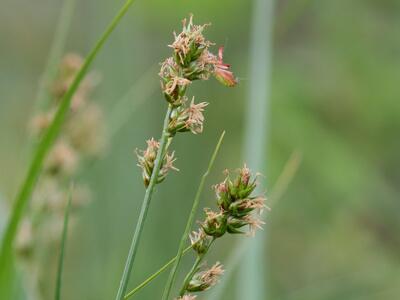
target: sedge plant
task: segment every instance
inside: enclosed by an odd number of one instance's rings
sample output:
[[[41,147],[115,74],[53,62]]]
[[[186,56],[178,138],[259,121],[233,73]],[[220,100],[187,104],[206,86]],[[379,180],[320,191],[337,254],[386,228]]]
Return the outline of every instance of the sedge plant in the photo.
[[[174,33],[174,41],[170,46],[173,51],[172,56],[163,61],[160,72],[162,92],[167,103],[167,107],[160,140],[151,139],[147,140],[147,149],[137,151],[138,165],[142,170],[142,176],[146,189],[139,217],[135,229],[117,294],[116,299],[120,300],[124,298],[133,264],[138,248],[154,189],[156,185],[164,181],[170,170],[178,170],[174,165],[175,159],[174,152],[169,153],[169,149],[173,139],[177,134],[187,132],[198,134],[203,131],[204,116],[203,112],[208,103],[204,102],[195,103],[193,96],[190,101],[187,93],[188,87],[196,80],[208,80],[212,75],[225,86],[232,87],[236,85],[237,81],[227,64],[223,63],[223,47],[219,49],[218,55],[212,54],[209,49],[213,44],[203,36],[203,32],[208,25],[194,25],[192,16],[187,20],[183,20],[183,30],[178,34]]]
[[[161,65],[160,77],[162,90],[168,105],[161,136],[159,140],[149,139],[145,150],[137,151],[138,165],[141,169],[146,192],[117,295],[117,300],[128,298],[172,264],[173,266],[165,287],[162,300],[168,300],[175,280],[179,264],[182,256],[189,248],[185,248],[188,237],[199,202],[200,194],[204,184],[204,180],[208,173],[215,158],[215,151],[208,168],[202,179],[183,235],[175,258],[131,292],[125,295],[126,288],[141,236],[154,188],[158,184],[165,180],[170,170],[179,170],[173,165],[176,159],[174,152],[168,152],[173,139],[178,133],[189,132],[195,134],[202,133],[204,120],[203,112],[208,103],[203,102],[196,104],[193,97],[189,104],[187,93],[188,86],[195,80],[207,80],[212,74],[223,84],[231,87],[236,85],[237,81],[227,64],[223,63],[223,48],[219,49],[218,57],[208,50],[212,44],[204,38],[203,32],[207,25],[194,25],[191,16],[189,21],[184,20],[182,33],[174,34],[175,40],[170,46],[173,50],[173,56],[166,59]],[[206,268],[202,265],[206,255],[213,243],[227,233],[235,234],[243,233],[242,228],[248,225],[250,234],[254,235],[255,230],[264,223],[259,218],[255,217],[254,211],[261,212],[265,207],[265,197],[251,195],[257,186],[257,175],[253,176],[246,165],[238,171],[238,175],[232,181],[228,171],[224,182],[215,185],[218,210],[205,209],[206,217],[199,229],[190,235],[191,246],[196,254],[196,258],[191,268],[184,279],[177,297],[181,300],[189,300],[197,298],[193,293],[205,291],[217,283],[223,272],[222,266],[218,261],[210,268]],[[222,139],[222,135],[217,147],[218,149]]]

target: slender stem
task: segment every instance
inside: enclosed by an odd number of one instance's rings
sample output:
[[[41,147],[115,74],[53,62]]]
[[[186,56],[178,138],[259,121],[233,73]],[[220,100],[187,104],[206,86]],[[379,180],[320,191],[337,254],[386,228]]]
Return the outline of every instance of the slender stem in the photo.
[[[184,282],[181,288],[179,295],[181,298],[185,293],[187,288],[190,282],[197,271],[201,262],[202,262],[208,251],[215,240],[216,238],[214,237],[209,244],[206,250],[200,255],[198,255],[191,269],[187,275],[184,280]]]
[[[132,296],[147,285],[153,280],[166,270],[166,269],[176,261],[177,257],[174,257],[163,266],[157,271],[150,276],[140,284],[128,293],[126,294],[124,298],[125,300],[131,297]],[[186,254],[192,247],[192,245],[191,245],[184,249],[183,254]]]
[[[116,298],[118,300],[122,300],[124,298],[132,267],[137,251],[142,232],[144,227],[144,223],[146,218],[152,195],[156,184],[163,159],[166,147],[169,142],[168,124],[170,119],[170,115],[172,111],[172,107],[173,106],[169,105],[167,111],[164,121],[163,126],[162,134],[160,140],[160,144],[155,162],[154,168],[152,172],[149,184],[146,190],[140,213],[132,240],[125,266],[120,283]]]
[[[203,261],[204,255],[198,255],[191,269],[184,279],[184,282],[180,291],[179,296],[182,297],[185,293],[188,285],[193,277],[197,271],[201,262]]]
[[[89,68],[99,52],[102,48],[109,37],[119,23],[130,7],[134,2],[134,0],[127,0],[123,6],[111,22],[86,58],[82,66],[78,72],[71,85],[61,100],[59,107],[51,124],[37,148],[36,152],[34,153],[32,161],[25,179],[14,202],[14,204],[5,232],[0,251],[0,266],[3,266],[9,260],[12,253],[12,246],[26,205],[31,196],[45,159],[60,131],[66,114],[68,112],[72,98]],[[0,280],[7,274],[2,274],[5,268],[0,268]]]
[[[163,295],[161,300],[168,300],[174,281],[176,277],[178,267],[184,250],[185,244],[194,221],[195,215],[200,201],[200,197],[207,177],[214,163],[225,134],[225,130],[221,135],[216,146],[214,151],[211,157],[208,167],[206,171],[202,177],[197,191],[195,197],[189,217],[187,222],[186,227],[181,239],[176,257],[177,258],[171,270],[169,277],[165,286]]]
[[[69,219],[69,214],[71,205],[71,201],[72,197],[73,187],[71,186],[68,197],[68,200],[66,208],[64,215],[64,221],[62,235],[60,249],[60,254],[58,264],[57,277],[56,279],[55,300],[60,300],[61,298],[61,288],[62,276],[64,261],[66,243],[68,227]]]

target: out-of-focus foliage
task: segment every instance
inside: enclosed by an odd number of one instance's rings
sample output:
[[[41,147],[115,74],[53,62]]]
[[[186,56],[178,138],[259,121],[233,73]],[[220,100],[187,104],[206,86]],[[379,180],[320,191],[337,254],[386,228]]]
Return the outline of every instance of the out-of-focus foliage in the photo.
[[[303,164],[285,196],[269,212],[268,270],[271,299],[396,299],[400,297],[400,201],[400,140],[398,136],[400,129],[400,2],[396,0],[315,1],[290,0],[278,2],[276,6],[270,129],[267,183],[266,188],[270,189],[291,152],[298,148],[303,154]],[[208,101],[204,134],[181,136],[174,141],[179,172],[170,176],[157,190],[151,206],[143,241],[135,265],[141,272],[133,275],[131,286],[140,281],[174,255],[201,175],[204,171],[215,141],[224,128],[228,132],[208,186],[224,178],[220,170],[242,166],[243,109],[247,86],[251,1],[186,1],[138,0],[96,61],[94,68],[103,73],[103,80],[93,97],[108,112],[145,71],[168,55],[173,31],[181,28],[180,20],[192,12],[197,23],[210,22],[214,25],[207,30],[210,39],[225,45],[225,59],[242,80],[236,89],[223,89],[216,83],[195,87],[188,92],[198,95],[197,101]],[[159,135],[165,104],[154,72],[154,94],[139,105],[132,117],[110,142],[108,155],[86,167],[77,180],[85,182],[92,188],[94,201],[79,214],[79,221],[70,233],[66,251],[63,287],[64,299],[112,299],[115,294],[144,191],[133,150],[142,147],[146,138]],[[62,1],[19,1],[5,0],[1,2],[0,19],[0,171],[1,216],[15,194],[27,167],[27,124],[33,112],[35,90],[47,56]],[[66,50],[86,54],[123,1],[79,1]],[[160,297],[166,274],[138,294],[138,299],[153,299]],[[49,255],[49,285],[44,287],[49,300],[53,296],[57,253]],[[226,262],[235,237],[222,242],[226,247],[213,250],[211,259]],[[207,188],[202,203],[208,207],[213,201],[213,192]],[[175,210],[174,219],[164,213]],[[184,259],[182,266],[187,268],[191,261]]]

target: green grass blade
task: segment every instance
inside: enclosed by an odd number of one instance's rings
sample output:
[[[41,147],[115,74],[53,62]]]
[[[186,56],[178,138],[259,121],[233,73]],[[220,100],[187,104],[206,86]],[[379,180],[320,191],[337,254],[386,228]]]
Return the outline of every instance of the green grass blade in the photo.
[[[157,271],[150,276],[140,284],[128,293],[126,294],[124,298],[125,300],[130,298],[131,297],[139,291],[146,286],[153,280],[166,270],[170,266],[176,261],[177,257],[174,257],[169,261],[162,267]],[[183,254],[183,255],[187,253],[192,247],[191,245],[184,249]]]
[[[178,251],[176,256],[177,258],[172,268],[168,279],[165,286],[164,291],[162,298],[164,300],[168,300],[174,281],[176,277],[178,267],[181,260],[185,245],[187,241],[189,233],[194,221],[195,215],[197,211],[200,200],[201,193],[204,187],[205,181],[214,163],[219,150],[223,140],[225,134],[225,130],[221,135],[216,146],[214,151],[211,157],[208,167],[206,171],[203,175],[200,182],[198,189],[195,196],[190,214],[183,234],[179,246]]]
[[[35,152],[27,174],[16,198],[14,204],[8,223],[6,227],[0,250],[0,266],[3,266],[12,254],[12,247],[23,213],[25,207],[31,195],[45,159],[54,141],[57,137],[59,133],[66,114],[69,109],[71,100],[78,87],[88,70],[93,61],[109,37],[128,10],[130,6],[134,3],[134,0],[127,0],[100,38],[85,60],[82,66],[71,85],[63,97],[53,120],[50,126],[40,142]],[[6,275],[0,268],[0,285]]]
[[[62,56],[64,50],[67,37],[72,21],[73,14],[76,2],[76,0],[64,0],[59,19],[54,35],[54,39],[52,43],[44,71],[40,79],[39,86],[36,94],[35,101],[38,109],[45,108],[49,103],[49,96],[47,92],[49,85],[54,79],[57,73],[57,67]]]
[[[268,129],[270,83],[272,40],[272,24],[274,0],[255,0],[253,3],[253,22],[251,32],[249,96],[249,101],[247,107],[244,151],[246,164],[252,169],[266,174],[266,156]],[[265,247],[266,237],[266,231],[262,234],[258,234],[252,241],[247,241],[250,245],[249,252],[242,264],[238,275],[237,294],[237,299],[243,299],[254,300],[267,299],[267,267]]]
[[[207,298],[207,300],[222,300],[224,295],[225,290],[227,287],[228,283],[230,283],[235,270],[237,268],[243,257],[248,257],[248,251],[250,250],[251,244],[248,243],[248,240],[242,239],[234,249],[235,249],[229,256],[226,263],[227,268],[225,271],[224,275],[221,279],[221,282],[213,288]],[[282,171],[273,188],[271,194],[268,198],[268,202],[271,206],[279,200],[283,196],[298,170],[301,163],[301,154],[295,151],[288,160],[285,165]]]
[[[68,228],[69,218],[69,214],[71,205],[73,189],[73,186],[71,186],[68,197],[68,199],[64,215],[64,219],[62,235],[60,247],[60,253],[58,263],[57,275],[56,279],[55,300],[60,300],[61,298],[61,292],[62,276],[64,261],[66,243]]]

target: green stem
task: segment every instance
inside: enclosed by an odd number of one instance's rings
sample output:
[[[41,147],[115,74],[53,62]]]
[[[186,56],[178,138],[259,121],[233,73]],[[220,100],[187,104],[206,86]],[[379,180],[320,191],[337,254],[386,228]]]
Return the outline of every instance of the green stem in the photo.
[[[153,280],[166,270],[166,269],[176,261],[177,257],[174,257],[162,267],[157,271],[154,273],[140,284],[128,293],[126,294],[124,298],[125,300],[131,297],[132,296],[147,285]],[[192,245],[191,245],[184,249],[183,254],[186,254],[192,247]]]
[[[5,232],[1,246],[0,255],[0,266],[4,266],[7,261],[9,261],[12,253],[12,247],[23,213],[25,207],[32,193],[44,161],[60,131],[66,114],[68,112],[72,98],[93,61],[109,37],[128,10],[131,5],[133,4],[134,0],[127,0],[123,6],[102,35],[94,47],[86,58],[82,66],[71,85],[61,100],[59,107],[51,124],[38,146],[36,152],[34,153],[32,161],[25,179],[14,202],[14,204]],[[5,268],[0,268],[0,282],[3,278]]]
[[[137,251],[144,225],[154,188],[157,183],[159,173],[162,163],[166,147],[169,139],[168,126],[172,110],[172,106],[169,104],[167,111],[164,121],[163,126],[162,135],[160,139],[160,144],[155,162],[154,168],[152,172],[149,184],[146,190],[140,213],[132,240],[130,248],[120,283],[116,298],[118,300],[124,299],[124,297],[129,279],[132,267]]]
[[[64,221],[62,235],[60,249],[60,254],[58,264],[57,277],[56,279],[55,300],[60,300],[61,296],[61,288],[62,276],[64,261],[66,243],[68,227],[69,219],[69,214],[71,205],[73,188],[72,185],[69,192],[68,200],[64,216]]]
[[[181,239],[176,257],[177,258],[171,270],[169,277],[165,286],[163,295],[161,300],[168,300],[174,281],[176,277],[178,267],[181,260],[185,245],[187,239],[191,228],[193,224],[196,212],[200,201],[200,197],[207,177],[214,163],[225,134],[225,130],[221,135],[216,146],[209,163],[208,167],[206,171],[203,175],[200,182],[192,207],[186,226],[186,227]]]
[[[200,255],[198,255],[191,269],[185,278],[181,289],[179,295],[181,297],[185,294],[187,287],[198,269],[200,264],[202,261],[204,257],[204,254]]]
[[[214,237],[209,244],[206,250],[200,255],[198,255],[191,269],[187,275],[184,280],[184,282],[181,288],[179,295],[181,298],[185,293],[187,288],[190,282],[197,271],[201,262],[202,262],[208,251],[215,240],[216,238]]]

